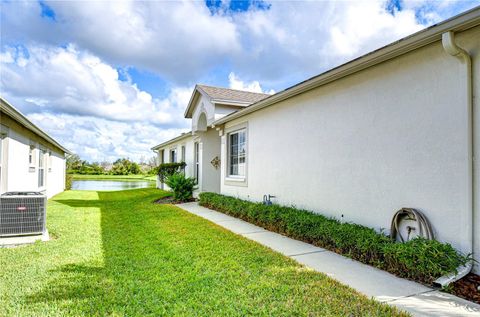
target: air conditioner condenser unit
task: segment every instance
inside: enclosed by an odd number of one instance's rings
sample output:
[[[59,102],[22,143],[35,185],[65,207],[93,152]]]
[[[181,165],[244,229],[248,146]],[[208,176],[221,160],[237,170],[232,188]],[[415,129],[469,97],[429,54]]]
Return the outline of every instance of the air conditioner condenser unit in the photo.
[[[8,192],[0,195],[0,237],[44,234],[46,231],[46,203],[47,199],[45,195],[37,192]]]

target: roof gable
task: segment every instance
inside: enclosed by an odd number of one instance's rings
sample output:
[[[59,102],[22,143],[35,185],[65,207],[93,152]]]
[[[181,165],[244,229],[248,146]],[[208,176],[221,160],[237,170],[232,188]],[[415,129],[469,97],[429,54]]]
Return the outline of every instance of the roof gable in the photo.
[[[254,103],[264,99],[270,96],[269,94],[251,92],[226,88],[203,85],[197,84],[193,92],[184,115],[187,118],[192,118],[194,107],[200,95],[202,95],[208,99],[212,104],[223,104],[244,107],[248,106]]]

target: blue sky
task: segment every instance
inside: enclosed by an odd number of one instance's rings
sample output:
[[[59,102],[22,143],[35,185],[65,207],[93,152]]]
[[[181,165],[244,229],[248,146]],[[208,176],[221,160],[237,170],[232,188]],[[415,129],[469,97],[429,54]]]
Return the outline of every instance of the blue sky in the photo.
[[[479,5],[480,1],[389,0],[351,1],[214,1],[200,2],[128,2],[1,1],[0,91],[3,96],[61,143],[87,160],[98,161],[127,157],[137,160],[151,156],[150,147],[188,130],[190,123],[182,117],[185,106],[196,83],[273,93],[382,46]]]

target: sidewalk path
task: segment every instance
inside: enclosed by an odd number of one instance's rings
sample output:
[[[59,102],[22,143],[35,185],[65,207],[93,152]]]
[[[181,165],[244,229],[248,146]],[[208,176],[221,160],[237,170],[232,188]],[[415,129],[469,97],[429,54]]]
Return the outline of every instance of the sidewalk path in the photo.
[[[362,293],[379,301],[394,305],[409,312],[415,316],[440,316],[444,317],[451,316],[480,316],[480,306],[460,298],[408,280],[397,277],[389,273],[347,258],[327,250],[271,232],[242,220],[199,206],[197,202],[176,205],[185,210],[204,218],[229,230],[261,244],[294,259],[300,263],[319,272],[323,273],[357,290]]]

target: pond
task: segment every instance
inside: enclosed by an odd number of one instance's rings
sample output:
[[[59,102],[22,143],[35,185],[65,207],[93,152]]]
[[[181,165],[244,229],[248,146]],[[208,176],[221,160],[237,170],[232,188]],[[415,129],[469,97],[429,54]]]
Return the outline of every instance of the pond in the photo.
[[[128,189],[145,188],[151,188],[155,187],[155,181],[133,180],[74,180],[72,183],[72,190],[84,190],[107,191],[124,190]]]

